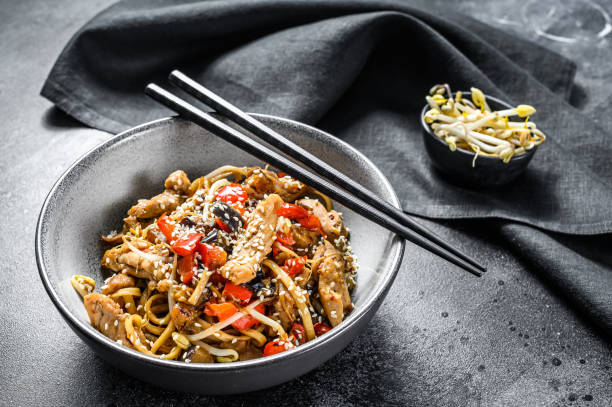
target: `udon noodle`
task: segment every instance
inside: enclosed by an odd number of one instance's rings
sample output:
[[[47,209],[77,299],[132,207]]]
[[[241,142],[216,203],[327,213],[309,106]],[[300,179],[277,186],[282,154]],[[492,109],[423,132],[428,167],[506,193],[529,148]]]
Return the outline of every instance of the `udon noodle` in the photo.
[[[125,346],[154,357],[196,363],[225,363],[267,356],[286,351],[312,340],[338,325],[353,309],[350,294],[354,286],[357,267],[348,239],[349,232],[343,223],[341,214],[333,209],[329,198],[287,175],[258,167],[224,166],[192,181],[180,170],[174,172],[165,180],[163,192],[149,199],[140,200],[128,210],[121,233],[114,232],[101,237],[111,246],[104,254],[100,265],[112,272],[99,292],[94,292],[95,281],[89,277],[76,275],[71,278],[72,285],[82,297],[92,325],[109,338]]]

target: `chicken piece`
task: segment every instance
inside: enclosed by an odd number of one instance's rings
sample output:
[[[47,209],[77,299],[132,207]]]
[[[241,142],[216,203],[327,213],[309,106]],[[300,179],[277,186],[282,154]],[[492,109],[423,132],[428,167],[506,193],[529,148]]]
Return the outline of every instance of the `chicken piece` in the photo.
[[[195,333],[195,327],[194,325],[197,321],[198,316],[200,313],[195,307],[189,304],[182,302],[177,302],[171,312],[171,318],[175,325],[178,332],[185,334],[191,334]]]
[[[131,267],[140,274],[144,272],[147,277],[145,278],[153,279],[154,274],[155,270],[155,266],[154,262],[150,260],[143,257],[135,252],[129,251],[118,256],[116,261],[120,264],[124,264]],[[128,273],[133,274],[129,271],[128,269]]]
[[[110,269],[116,272],[124,272],[138,278],[154,279],[158,279],[162,278],[161,273],[161,268],[156,269],[153,261],[143,258],[139,254],[132,252],[127,245],[123,243],[106,251],[101,261],[101,265]],[[138,240],[131,242],[135,247],[141,250],[149,247],[148,243]]]
[[[343,257],[329,241],[325,240],[324,247],[323,257],[317,268],[318,280],[318,290],[323,307],[332,327],[337,326],[344,319],[344,315],[352,310],[352,305],[349,292],[347,286],[344,271],[345,266]]]
[[[240,284],[245,283],[253,279],[260,267],[260,262],[270,253],[272,246],[278,217],[275,212],[281,205],[283,201],[278,195],[273,194],[259,203],[251,215],[245,232],[240,236],[228,261],[221,267],[220,272],[222,276],[229,279],[235,284]]]
[[[116,272],[122,271],[125,265],[120,264],[118,260],[119,256],[130,251],[129,247],[125,244],[120,244],[106,251],[101,261],[101,265],[110,269]]]
[[[250,198],[262,199],[264,195],[275,194],[279,195],[285,202],[290,202],[305,194],[308,188],[306,185],[288,176],[279,178],[277,174],[273,172],[257,168],[253,171],[251,175],[245,179],[244,184]]]
[[[184,195],[188,193],[190,189],[191,183],[188,177],[185,172],[181,170],[177,170],[170,174],[165,181],[164,185],[167,190],[172,191],[176,193]]]
[[[114,293],[120,289],[135,286],[136,282],[134,278],[130,275],[121,273],[117,273],[112,276],[106,283],[102,288],[102,294],[109,295]]]
[[[125,320],[129,315],[121,310],[121,307],[111,298],[103,294],[93,293],[84,297],[84,304],[90,319],[91,324],[102,333],[111,339],[131,348],[133,347],[127,336],[125,328]],[[135,326],[133,327],[144,344],[144,337],[139,327]]]
[[[142,200],[128,210],[128,215],[141,219],[147,219],[159,216],[165,212],[172,212],[176,207],[182,203],[182,199],[177,195],[170,191],[164,191],[164,192],[147,200]]]
[[[123,238],[123,232],[118,234],[115,230],[107,235],[101,235],[102,240],[108,243],[115,245],[121,243]]]
[[[123,222],[124,222],[123,233],[125,233],[132,229],[136,230],[139,225],[142,229],[142,226],[138,220],[135,216],[129,216],[125,218],[124,217]]]
[[[348,232],[342,222],[342,217],[337,211],[333,210],[329,212],[327,210],[320,201],[313,199],[302,199],[297,202],[297,204],[313,212],[313,213],[320,220],[322,228],[328,239],[332,241],[336,240],[339,236],[347,236]]]
[[[344,225],[342,219],[342,215],[335,210],[328,211],[328,217],[330,221],[330,228],[329,233],[333,235],[337,238],[341,236],[347,237],[349,233],[348,230]],[[337,237],[336,235],[337,232]]]

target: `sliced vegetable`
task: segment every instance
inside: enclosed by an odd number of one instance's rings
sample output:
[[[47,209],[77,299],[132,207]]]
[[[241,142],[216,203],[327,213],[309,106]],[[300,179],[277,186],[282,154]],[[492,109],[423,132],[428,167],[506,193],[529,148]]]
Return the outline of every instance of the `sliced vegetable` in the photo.
[[[173,251],[179,255],[183,256],[187,256],[193,253],[196,249],[203,235],[198,233],[196,234],[190,234],[184,237],[178,238],[172,246]]]
[[[181,280],[185,284],[189,284],[192,280],[195,273],[194,269],[196,266],[194,255],[190,254],[179,259],[178,264],[178,270]]]
[[[239,301],[245,302],[250,300],[253,294],[251,290],[245,287],[238,285],[232,283],[228,281],[225,286],[222,294],[226,297],[231,297]]]
[[[215,270],[224,265],[227,259],[227,254],[222,248],[204,243],[200,242],[197,247],[197,250],[200,255],[202,264],[209,270]]]
[[[299,222],[301,226],[311,231],[324,235],[321,223],[318,217],[314,215],[309,213],[305,208],[292,204],[288,203],[284,203],[281,207],[276,210],[276,214],[287,218]]]
[[[298,220],[301,226],[311,231],[318,233],[322,235],[326,235],[323,231],[321,223],[318,217],[313,214],[310,214],[307,218]]]
[[[158,218],[156,222],[158,227],[165,237],[168,242],[171,242],[173,239],[173,234],[172,236],[175,226],[169,222],[171,222],[171,221],[169,217],[164,213]]]
[[[300,323],[296,322],[294,322],[292,328],[290,332],[293,337],[301,344],[305,343],[306,341],[306,334],[304,326]]]
[[[282,341],[276,338],[274,341],[268,342],[264,348],[263,356],[269,356],[280,353],[295,347],[291,342],[286,341]]]
[[[295,242],[293,238],[293,234],[291,232],[285,233],[283,233],[279,231],[277,231],[276,236],[276,241],[286,246],[290,246],[294,244]]]
[[[302,271],[305,265],[307,260],[307,256],[297,257],[297,258],[293,257],[286,260],[285,264],[282,268],[286,271],[289,276],[293,276],[298,273]]]
[[[218,232],[216,229],[212,229],[207,236],[201,239],[201,243],[210,243],[215,242],[218,238]]]
[[[248,195],[243,185],[237,184],[230,184],[221,188],[215,195],[215,200],[224,202],[229,203],[234,203],[238,202],[245,203],[248,199]]]
[[[289,219],[298,220],[305,218],[309,215],[307,210],[301,207],[294,204],[288,203],[283,203],[280,208],[276,209],[277,216],[281,216],[285,217]]]
[[[279,243],[277,245],[275,241],[275,244],[273,244],[272,249],[273,256],[277,256],[280,252],[281,251],[279,246],[284,246]]]
[[[331,327],[328,325],[324,323],[316,323],[315,325],[314,323],[314,328],[316,336],[320,336],[331,330]]]
[[[258,325],[259,321],[251,315],[245,315],[233,323],[232,324],[233,327],[239,330],[244,330],[252,328]],[[257,312],[265,314],[265,304],[259,304],[254,308]]]
[[[230,317],[235,314],[238,310],[234,304],[230,302],[225,302],[217,304],[211,303],[207,303],[205,307],[204,312],[206,315],[213,316],[217,317],[220,322]]]
[[[217,201],[212,205],[211,209],[212,213],[216,216],[215,220],[221,229],[229,233],[235,232],[245,224],[244,220],[242,217],[241,213],[229,204],[222,201]]]

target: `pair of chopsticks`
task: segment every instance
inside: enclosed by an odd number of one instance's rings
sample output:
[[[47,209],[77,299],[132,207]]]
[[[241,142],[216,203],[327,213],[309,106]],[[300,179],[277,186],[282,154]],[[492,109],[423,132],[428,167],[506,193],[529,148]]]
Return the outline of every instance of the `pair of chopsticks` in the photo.
[[[359,214],[427,250],[478,276],[487,270],[473,259],[458,250],[424,227],[418,224],[402,211],[376,196],[375,194],[312,154],[284,137],[278,133],[179,71],[175,70],[169,76],[170,82],[202,102],[214,110],[273,146],[278,148],[294,159],[301,162],[327,179],[323,178],[264,145],[259,143],[177,96],[154,84],[148,84],[144,92],[150,97],[189,120],[219,137],[321,192]],[[334,182],[337,186],[329,182],[328,179]]]

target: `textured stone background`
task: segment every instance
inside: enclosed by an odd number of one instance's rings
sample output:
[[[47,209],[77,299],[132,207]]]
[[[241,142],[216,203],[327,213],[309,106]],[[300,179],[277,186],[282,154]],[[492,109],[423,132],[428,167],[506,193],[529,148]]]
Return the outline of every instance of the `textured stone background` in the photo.
[[[591,405],[608,406],[612,404],[612,346],[516,259],[513,254],[487,235],[487,223],[464,225],[457,223],[446,225],[425,222],[443,236],[462,242],[468,253],[480,253],[490,270],[487,276],[479,280],[448,266],[445,262],[409,245],[397,280],[366,332],[325,365],[294,381],[269,390],[239,396],[210,398],[162,391],[131,378],[103,363],[72,333],[48,299],[37,274],[33,246],[36,217],[45,196],[55,180],[78,157],[110,135],[83,127],[57,110],[37,94],[60,49],[82,24],[113,1],[23,0],[0,3],[0,112],[2,136],[0,167],[1,218],[0,301],[2,313],[0,319],[0,405],[85,405],[145,404],[242,405],[261,403],[268,405],[349,405],[380,404],[411,405]],[[601,11],[612,13],[612,4],[603,4],[600,11],[586,0],[570,2],[581,5],[581,11],[553,21],[529,22],[538,6],[558,13],[567,2],[547,0],[521,3],[479,0],[453,5],[463,12],[555,50],[579,63],[572,103],[612,133],[612,34],[599,38],[595,35],[606,26]],[[551,39],[549,34],[580,39],[575,41]],[[537,35],[534,27],[549,33]]]

